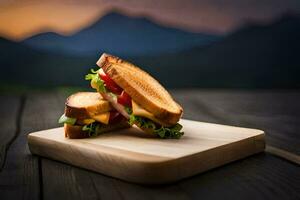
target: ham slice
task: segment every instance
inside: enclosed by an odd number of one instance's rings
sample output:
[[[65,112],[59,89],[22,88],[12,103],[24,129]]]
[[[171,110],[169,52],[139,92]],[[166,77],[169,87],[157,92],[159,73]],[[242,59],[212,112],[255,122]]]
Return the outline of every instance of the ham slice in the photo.
[[[100,93],[104,99],[105,99],[110,102],[113,107],[127,119],[131,118],[130,117],[126,110],[125,111],[125,107],[117,102],[117,100],[116,96],[111,93]]]

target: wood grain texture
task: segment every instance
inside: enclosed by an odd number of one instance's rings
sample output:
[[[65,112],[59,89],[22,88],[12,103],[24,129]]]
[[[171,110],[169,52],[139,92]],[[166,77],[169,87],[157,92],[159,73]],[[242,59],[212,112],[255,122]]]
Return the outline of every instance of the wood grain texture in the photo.
[[[185,134],[181,139],[177,140],[172,139],[164,140],[157,138],[150,138],[138,128],[125,129],[111,133],[101,135],[95,138],[91,138],[72,140],[64,137],[64,129],[60,128],[41,131],[29,134],[28,138],[28,142],[31,152],[35,154],[47,157],[74,165],[128,181],[133,182],[147,184],[160,184],[175,181],[222,165],[229,162],[263,151],[265,146],[264,139],[264,132],[259,130],[205,123],[187,120],[181,120]]]
[[[44,116],[54,116],[55,111],[59,109],[63,109],[64,105],[63,104],[57,108],[58,104],[58,98],[56,93],[34,93],[26,95],[23,112],[18,114],[22,115],[19,126],[20,130],[16,138],[10,146],[7,152],[7,156],[5,164],[0,174],[0,189],[1,199],[28,199],[32,200],[36,199],[40,199],[41,193],[39,162],[39,158],[30,154],[27,143],[27,136],[28,132],[40,130],[46,127],[57,127],[57,119],[55,115],[55,124],[53,120],[47,120]]]
[[[299,165],[297,165],[266,153],[260,154],[243,159],[175,183],[157,186],[145,186],[128,183],[120,180],[55,161],[42,158],[38,158],[39,162],[34,161],[29,164],[29,160],[36,160],[36,156],[31,156],[27,150],[23,153],[26,142],[22,142],[24,137],[12,143],[8,151],[7,161],[0,175],[0,191],[1,199],[123,199],[234,199],[300,199]],[[299,91],[265,91],[259,92],[228,90],[175,90],[174,94],[176,99],[182,104],[185,110],[184,117],[191,119],[224,124],[261,128],[267,131],[267,142],[294,153],[298,151],[299,137],[298,113],[294,113],[299,109]],[[36,94],[28,93],[29,101],[25,103],[24,113],[22,117],[21,134],[56,127],[57,119],[63,111],[63,104],[67,95],[48,91],[43,93]],[[22,170],[24,164],[33,168],[34,173],[40,173],[38,182],[32,174],[24,175],[29,170]],[[268,126],[260,123],[256,126],[257,116],[261,116],[270,122]],[[23,133],[22,126],[27,127],[27,132]],[[34,184],[39,187],[29,190],[24,188],[33,188]],[[281,121],[284,125],[280,128]],[[276,96],[272,99],[272,93]],[[35,167],[36,163],[40,166]],[[25,115],[28,120],[24,119]]]
[[[300,165],[300,155],[294,154],[289,152],[272,146],[266,145],[265,152],[267,152],[276,156],[278,156],[287,160],[296,164]]]
[[[295,200],[300,198],[300,182],[299,178],[300,174],[300,166],[292,164],[289,162],[273,156],[267,153],[263,153],[256,156],[251,157],[225,166],[209,172],[197,177],[185,181],[180,183],[180,187],[187,193],[191,199],[197,199],[201,198],[206,199],[291,199]]]
[[[37,158],[28,155],[28,150],[27,146],[26,133],[27,132],[24,128],[24,122],[22,117],[18,125],[20,129],[16,134],[17,134],[15,139],[10,146],[7,153],[5,164],[0,174],[0,185],[3,187],[0,187],[1,199],[38,199],[39,188],[38,181],[38,165]],[[30,107],[25,101],[24,109],[23,113],[17,113],[20,115],[26,114],[30,111]]]
[[[148,200],[155,199],[157,200],[174,199],[244,199],[248,200],[257,199],[279,199],[296,200],[300,198],[299,187],[299,183],[300,167],[284,160],[273,156],[267,153],[262,153],[229,164],[172,184],[168,184],[156,186],[155,185],[147,186],[129,183],[97,173],[91,172],[62,163],[47,159],[43,162],[44,180],[44,199],[97,199],[123,199],[121,200],[144,199]]]
[[[19,96],[2,96],[1,94],[0,99],[0,106],[1,116],[0,125],[1,129],[0,140],[0,173],[4,164],[6,156],[6,153],[9,146],[17,135],[18,129],[18,118],[21,105],[21,97]]]
[[[300,104],[298,103],[300,100],[300,90],[210,90],[206,90],[176,90],[172,92],[177,100],[181,103],[184,108],[184,117],[190,119],[213,123],[226,124],[228,125],[262,129],[266,132],[266,144],[300,155],[300,150],[299,146],[300,142]]]

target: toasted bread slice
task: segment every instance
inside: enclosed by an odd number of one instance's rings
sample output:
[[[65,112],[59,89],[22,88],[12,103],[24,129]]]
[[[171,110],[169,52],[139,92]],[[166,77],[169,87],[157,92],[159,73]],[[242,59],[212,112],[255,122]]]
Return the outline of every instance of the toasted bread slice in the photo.
[[[83,126],[74,125],[64,124],[65,137],[67,137],[71,139],[78,139],[85,138],[89,137],[89,135],[87,131],[83,131],[82,128]]]
[[[145,109],[153,114],[156,118],[160,120],[165,124],[173,125],[178,122],[182,114],[183,110],[179,104],[175,102],[171,96],[164,88],[160,83],[147,73],[136,66],[117,57],[107,54],[103,54],[98,61],[97,65],[103,69],[106,74],[111,78],[127,93],[128,93],[133,100]]]
[[[88,138],[89,136],[88,132],[87,131],[83,131],[82,128],[83,126],[74,125],[64,124],[65,136],[71,139],[75,139]],[[121,122],[113,124],[105,125],[101,128],[101,133],[104,133],[116,130],[125,128],[129,128],[130,126],[127,122],[126,120],[122,120]]]
[[[112,108],[108,101],[104,100],[101,95],[97,92],[79,92],[74,94],[67,98],[65,105],[65,115],[68,117],[75,118],[79,120],[84,119],[89,119],[91,115],[95,115],[107,112],[108,112],[113,109]]]

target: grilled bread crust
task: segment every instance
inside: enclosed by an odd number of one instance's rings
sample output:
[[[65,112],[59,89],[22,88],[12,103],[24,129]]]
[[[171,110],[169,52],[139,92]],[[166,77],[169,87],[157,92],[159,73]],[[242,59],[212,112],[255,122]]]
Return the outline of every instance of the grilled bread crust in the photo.
[[[83,131],[82,128],[82,126],[74,125],[64,124],[65,137],[67,137],[71,139],[78,139],[85,138],[89,137],[89,135],[87,131]]]
[[[97,114],[106,113],[104,112],[108,112],[113,109],[112,108],[108,101],[104,100],[101,95],[97,92],[78,92],[68,97],[65,104],[65,115],[68,117],[75,118],[79,120],[86,119],[90,118],[90,114],[92,113],[96,115]]]
[[[148,111],[152,113],[155,117],[161,121],[166,124],[172,125],[176,124],[179,120],[183,112],[182,108],[179,104],[175,102],[171,96],[160,83],[151,76],[149,74],[133,64],[123,60],[117,57],[104,53],[97,62],[97,65],[103,69],[106,74],[116,82],[125,92],[129,94],[132,99],[138,104]]]

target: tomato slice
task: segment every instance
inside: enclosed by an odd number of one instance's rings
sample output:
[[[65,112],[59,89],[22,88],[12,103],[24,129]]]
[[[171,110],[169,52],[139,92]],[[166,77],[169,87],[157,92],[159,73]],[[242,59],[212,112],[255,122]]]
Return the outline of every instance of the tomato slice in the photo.
[[[117,111],[110,111],[109,125],[110,124],[112,124],[120,122],[124,117]]]
[[[132,106],[131,98],[124,90],[119,97],[118,95],[117,103],[118,102],[120,104],[131,108]]]
[[[120,95],[122,93],[123,89],[118,86],[107,74],[103,73],[99,73],[100,78],[104,81],[106,88],[110,90],[112,92],[118,95]]]

